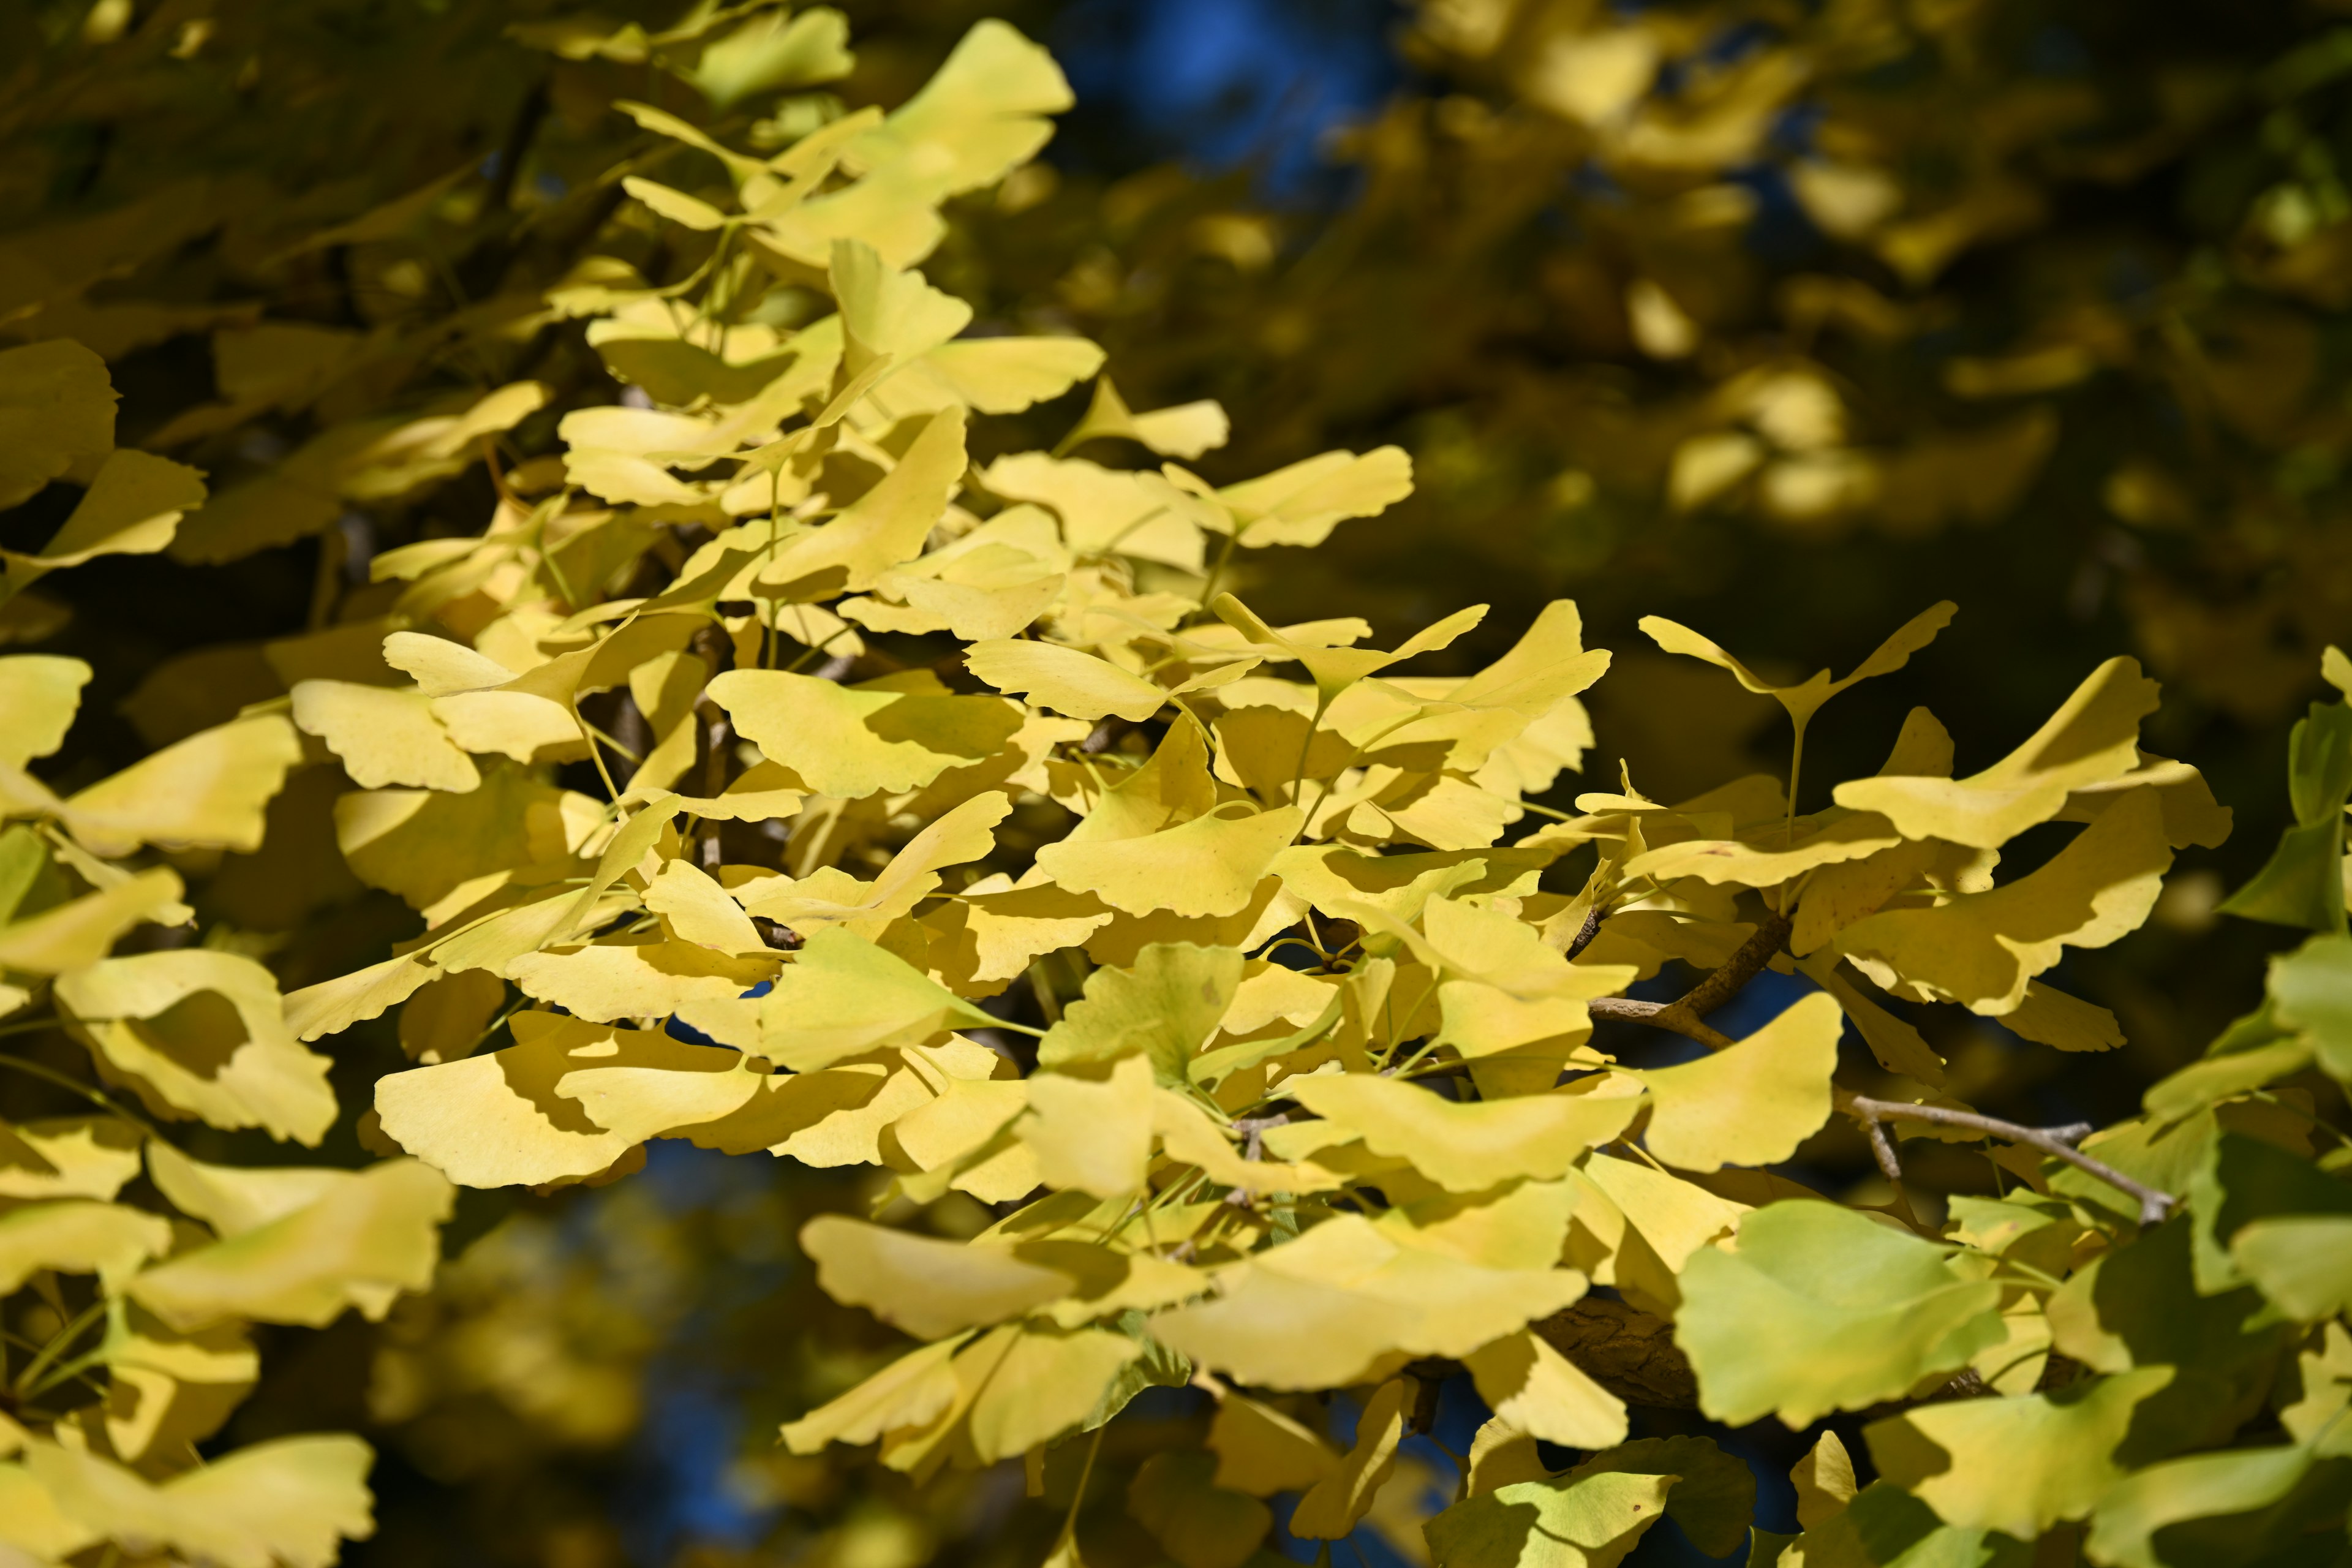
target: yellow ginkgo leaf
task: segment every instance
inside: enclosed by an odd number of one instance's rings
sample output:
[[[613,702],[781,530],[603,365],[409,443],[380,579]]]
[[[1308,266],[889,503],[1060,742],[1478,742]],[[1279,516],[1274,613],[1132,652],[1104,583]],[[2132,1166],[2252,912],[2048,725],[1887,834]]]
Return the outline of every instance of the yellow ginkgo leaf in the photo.
[[[754,876],[733,881],[729,890],[746,910],[803,931],[824,924],[853,923],[862,934],[874,935],[939,889],[943,868],[982,859],[996,847],[992,830],[1012,810],[1012,801],[1002,793],[989,792],[972,796],[938,817],[907,842],[874,881],[861,881],[835,868],[824,868],[799,880],[784,876]]]
[[[391,1160],[360,1172],[299,1173],[318,1184],[299,1204],[289,1203],[308,1184],[281,1170],[262,1175],[212,1167],[194,1181],[183,1177],[182,1190],[205,1189],[213,1214],[238,1225],[211,1245],[176,1255],[131,1279],[125,1292],[171,1325],[186,1331],[234,1317],[320,1327],[351,1307],[379,1321],[400,1293],[426,1289],[438,1259],[437,1228],[451,1214],[455,1191],[442,1174],[416,1159]]]
[[[14,1199],[78,1197],[108,1200],[140,1172],[140,1137],[136,1130],[117,1118],[69,1117],[0,1125],[0,1197]]]
[[[105,1431],[115,1457],[130,1463],[173,1452],[214,1436],[250,1393],[260,1373],[260,1358],[254,1348],[248,1325],[236,1321],[183,1334],[135,1304],[127,1302],[122,1311],[113,1317],[99,1352],[110,1379],[124,1394],[109,1401]]]
[[[829,522],[798,535],[761,570],[760,580],[793,600],[814,600],[871,588],[885,573],[918,557],[929,532],[940,521],[965,473],[965,420],[962,409],[951,406],[934,415],[891,471]]]
[[[494,966],[529,996],[598,1023],[667,1017],[694,1005],[731,1001],[774,973],[778,959],[761,942],[745,944],[752,956],[740,957],[688,941],[672,941],[656,933],[527,952]],[[445,966],[467,967],[458,940],[439,950]]]
[[[1584,1276],[1569,1269],[1505,1270],[1485,1268],[1433,1251],[1398,1247],[1360,1215],[1341,1215],[1221,1272],[1223,1294],[1160,1314],[1150,1323],[1154,1337],[1196,1361],[1248,1383],[1273,1389],[1335,1387],[1363,1380],[1376,1366],[1399,1364],[1386,1358],[1428,1355],[1461,1357],[1569,1304],[1584,1293]]]
[[[28,555],[0,552],[7,574],[0,587],[11,595],[45,573],[79,564],[104,554],[156,554],[169,546],[184,512],[202,505],[207,493],[199,471],[137,449],[117,448],[108,456],[77,507],[39,553]]]
[[[951,768],[968,765],[992,756],[1022,725],[1020,706],[1001,698],[872,687],[852,687],[782,671],[738,669],[717,676],[708,689],[711,700],[728,711],[736,730],[817,793],[852,799],[922,788]]]
[[[1432,1180],[1452,1191],[1475,1193],[1518,1176],[1542,1180],[1561,1176],[1588,1150],[1616,1139],[1640,1107],[1639,1089],[1632,1080],[1610,1077],[1587,1079],[1556,1091],[1475,1103],[1457,1103],[1418,1085],[1373,1074],[1307,1075],[1285,1081],[1282,1091],[1323,1119],[1357,1133],[1373,1152],[1407,1160]]]
[[[1087,978],[1082,999],[1072,1003],[1038,1045],[1038,1062],[1047,1068],[1114,1062],[1131,1055],[1142,1057],[1161,1083],[1185,1083],[1189,1063],[1217,1029],[1232,1002],[1242,975],[1243,957],[1236,949],[1183,944],[1152,944],[1142,948],[1129,965],[1100,967]]]
[[[1267,658],[1294,660],[1306,667],[1318,696],[1318,711],[1328,709],[1339,695],[1360,680],[1423,653],[1443,649],[1481,623],[1488,609],[1481,605],[1459,611],[1424,628],[1390,652],[1297,640],[1266,624],[1232,594],[1222,594],[1208,606],[1223,621],[1251,640],[1251,650]]]
[[[297,727],[323,740],[342,762],[345,773],[362,789],[401,785],[464,793],[478,786],[481,778],[470,757],[452,740],[425,693],[333,680],[305,680],[293,688],[291,715]],[[567,723],[563,740],[576,739],[576,729]]]
[[[135,925],[149,921],[173,921],[185,919],[180,877],[167,867],[142,872],[19,921],[0,925],[0,968],[32,974],[58,974],[92,965],[105,957],[116,940]]]
[[[98,1274],[115,1286],[143,1260],[164,1251],[172,1243],[171,1225],[163,1216],[105,1202],[68,1199],[24,1205],[0,1215],[0,1295],[16,1291],[37,1271],[47,1269],[77,1274]]]
[[[1885,775],[1842,784],[1833,794],[1839,805],[1884,815],[1907,838],[1935,837],[1979,848],[1992,848],[2064,809],[2072,793],[2130,773],[2140,764],[2137,739],[2140,721],[2157,708],[2159,690],[2131,658],[2116,658],[2101,665],[2032,737],[2000,763],[1966,779]]]
[[[1143,1345],[1126,1333],[1094,1328],[1066,1330],[1032,1322],[1004,1342],[1003,1355],[972,1370],[976,1391],[967,1419],[971,1455],[981,1465],[1023,1454],[1073,1429],[1099,1405],[1117,1374],[1143,1353]]]
[[[1591,1451],[1604,1450],[1626,1440],[1629,1421],[1624,1405],[1538,1335],[1523,1330],[1479,1349],[1465,1360],[1480,1394],[1497,1419],[1531,1436],[1570,1447]]]
[[[607,1168],[641,1140],[599,1123],[569,1076],[579,1071],[643,1068],[715,1078],[730,1074],[740,1058],[730,1051],[674,1040],[661,1032],[616,1029],[552,1014],[523,1011],[509,1022],[518,1043],[502,1050],[386,1076],[377,1081],[373,1101],[385,1134],[461,1185],[479,1187],[549,1184],[588,1176]]]
[[[982,476],[987,489],[997,496],[1047,507],[1059,518],[1068,548],[1081,556],[1118,554],[1199,572],[1203,562],[1202,529],[1214,526],[1221,515],[1213,504],[1179,488],[1159,474],[1108,469],[1082,458],[1055,458],[1040,453],[1019,453],[995,459]]]
[[[1818,993],[1802,998],[1732,1047],[1681,1065],[1642,1072],[1653,1102],[1645,1145],[1659,1160],[1681,1169],[1710,1173],[1727,1164],[1765,1165],[1783,1161],[1826,1121],[1831,1109],[1831,1081],[1844,1017],[1834,996]]]
[[[108,1458],[46,1441],[27,1446],[25,1465],[61,1513],[89,1530],[92,1538],[167,1547],[176,1555],[233,1568],[331,1568],[343,1540],[366,1538],[375,1528],[365,1478],[374,1457],[365,1442],[348,1434],[289,1436],[255,1443],[156,1484]]]
[[[1336,1472],[1340,1459],[1324,1438],[1277,1409],[1237,1393],[1228,1392],[1219,1405],[1206,1441],[1218,1460],[1213,1484],[1266,1498],[1284,1491],[1305,1491]]]
[[[871,246],[858,239],[840,239],[833,244],[828,280],[840,307],[844,335],[844,366],[855,377],[876,361],[886,358],[903,364],[953,339],[971,320],[971,305],[933,287],[919,272],[892,268]]]
[[[2171,860],[2158,798],[2149,790],[2125,795],[2042,868],[2012,882],[1924,908],[1885,910],[1843,928],[1836,947],[1869,973],[1874,963],[1932,995],[1992,1016],[2009,1012],[2023,1003],[2028,983],[2058,963],[2066,946],[2104,947],[2139,925],[2155,901]]]
[[[1040,954],[1082,945],[1090,934],[1113,921],[1114,913],[1089,896],[1072,893],[1040,879],[1017,885],[1001,873],[972,884],[921,918],[929,936],[929,965],[961,994],[989,994],[1022,973]]]
[[[1131,411],[1108,375],[1097,379],[1089,406],[1078,424],[1062,441],[1058,449],[1070,452],[1092,438],[1114,437],[1133,440],[1162,456],[1193,459],[1203,452],[1224,445],[1230,433],[1230,422],[1223,407],[1213,400],[1203,400],[1139,414]]]
[[[126,855],[141,844],[221,847],[250,854],[261,845],[267,804],[279,792],[287,773],[301,760],[301,743],[289,720],[265,714],[199,731],[70,796],[64,804],[64,819],[76,839],[98,855]]]
[[[1014,1316],[1070,1293],[1077,1282],[1066,1272],[1024,1261],[996,1247],[944,1241],[828,1214],[809,1221],[801,1233],[802,1250],[817,1264],[821,1284],[835,1300],[872,1310],[878,1317],[921,1338],[933,1339]]]
[[[1036,863],[1057,883],[1071,891],[1091,893],[1113,908],[1139,915],[1163,910],[1181,917],[1231,915],[1247,906],[1277,855],[1294,841],[1304,817],[1295,806],[1257,813],[1237,802],[1177,826],[1141,837],[1089,842],[1074,837],[1041,848]]]
[[[916,1044],[959,1023],[989,1026],[994,1016],[961,999],[888,951],[837,925],[817,931],[776,975],[772,992],[759,998],[689,1004],[677,1009],[681,1020],[727,1044],[761,1055],[796,1072],[814,1071],[886,1045]]]
[[[195,1116],[224,1129],[260,1127],[275,1137],[316,1145],[336,1116],[336,1100],[327,1082],[330,1059],[303,1048],[288,1027],[275,978],[249,957],[202,949],[180,949],[112,958],[58,979],[55,995],[76,1033],[91,1046],[112,1073],[128,1079],[152,1110],[163,1116]]]
[[[1412,1384],[1400,1377],[1386,1382],[1367,1399],[1359,1418],[1354,1443],[1331,1473],[1318,1480],[1300,1500],[1290,1522],[1291,1534],[1302,1539],[1338,1540],[1348,1536],[1370,1510],[1377,1493],[1393,1471],[1397,1450],[1404,1434]]]
[[[965,650],[965,663],[974,676],[999,690],[1026,696],[1034,704],[1080,719],[1098,720],[1111,714],[1136,723],[1151,718],[1169,699],[1164,689],[1091,654],[1053,643],[1014,639],[975,643]]]
[[[79,342],[59,337],[0,350],[0,510],[18,505],[77,463],[103,458],[113,447],[116,397],[103,358]]]
[[[1295,463],[1275,472],[1215,492],[1216,498],[1232,516],[1238,542],[1250,547],[1278,545],[1311,546],[1322,543],[1340,521],[1375,515],[1412,492],[1412,461],[1402,449],[1390,445],[1360,456],[1339,450]]]
[[[730,954],[766,953],[768,946],[740,904],[707,872],[685,859],[667,860],[646,885],[644,894],[646,907],[663,916],[671,932],[680,941]]]
[[[1139,1053],[1115,1062],[1108,1078],[1098,1082],[1066,1073],[1039,1072],[1027,1080],[1029,1111],[1014,1129],[1034,1156],[1041,1181],[1058,1189],[1077,1189],[1108,1199],[1141,1189],[1153,1140],[1152,1060]]]
[[[783,1426],[781,1438],[791,1453],[814,1454],[832,1443],[862,1444],[874,1441],[886,1432],[925,1427],[955,1401],[958,1384],[949,1363],[969,1336],[959,1334],[916,1348],[835,1400]]]
[[[920,181],[932,200],[988,185],[1035,153],[1053,132],[1044,116],[1063,111],[1075,102],[1070,89],[1050,53],[1005,22],[990,18],[976,22],[926,85],[877,125],[860,132],[850,143],[845,162],[872,181]]]
[[[1713,641],[1686,627],[1657,616],[1643,616],[1638,625],[1665,651],[1698,658],[1729,671],[1748,690],[1772,697],[1785,708],[1801,738],[1811,719],[1828,700],[1862,680],[1900,670],[1912,655],[1926,647],[1957,614],[1957,605],[1947,600],[1927,608],[1896,631],[1847,676],[1834,679],[1825,668],[1796,686],[1779,686],[1762,679]]]
[[[81,690],[91,678],[91,668],[80,659],[51,655],[26,654],[0,658],[0,763],[19,769],[34,759],[49,755],[62,743],[79,709]]]

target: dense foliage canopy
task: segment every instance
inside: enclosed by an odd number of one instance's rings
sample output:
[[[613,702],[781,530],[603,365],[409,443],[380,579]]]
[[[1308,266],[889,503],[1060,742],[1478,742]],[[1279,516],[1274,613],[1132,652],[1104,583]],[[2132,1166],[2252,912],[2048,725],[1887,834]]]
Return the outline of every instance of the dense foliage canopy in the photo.
[[[972,1561],[1224,1568],[1346,1544],[1451,1568],[1583,1568],[1675,1548],[1778,1564],[2338,1565],[2352,1556],[2352,955],[2344,836],[2352,748],[2333,342],[2347,205],[2334,171],[2343,36],[2245,35],[2206,58],[2193,21],[2110,33],[2032,7],[1430,5],[1412,41],[1434,88],[1355,134],[1363,188],[1319,223],[1168,172],[1100,187],[1034,163],[1072,95],[1049,53],[1003,19],[896,15],[861,57],[840,12],[754,3],[620,20],[549,8],[98,2],[11,14],[0,318],[0,1563],[321,1568],[346,1553],[601,1563],[646,1500],[593,1495],[594,1460],[639,1429],[781,1515],[774,1551],[862,1568]],[[751,1403],[773,1422],[739,1456],[724,1412]]]

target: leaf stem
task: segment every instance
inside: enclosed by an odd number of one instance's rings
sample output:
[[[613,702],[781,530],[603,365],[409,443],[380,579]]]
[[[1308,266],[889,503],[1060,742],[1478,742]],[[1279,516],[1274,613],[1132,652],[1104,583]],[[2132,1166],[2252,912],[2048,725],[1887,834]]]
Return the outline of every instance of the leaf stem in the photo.
[[[143,1119],[128,1111],[101,1092],[45,1065],[6,1053],[0,1053],[0,1066],[42,1079],[88,1100],[141,1131],[145,1136],[162,1138],[156,1129]]]

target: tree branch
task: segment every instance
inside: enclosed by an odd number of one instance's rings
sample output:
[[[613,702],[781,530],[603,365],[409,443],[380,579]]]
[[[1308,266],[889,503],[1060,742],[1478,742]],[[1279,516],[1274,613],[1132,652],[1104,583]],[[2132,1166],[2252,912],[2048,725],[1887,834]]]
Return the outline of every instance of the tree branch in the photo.
[[[1724,963],[1705,976],[1685,995],[1667,1005],[1621,998],[1600,998],[1587,1005],[1592,1017],[1640,1023],[1680,1034],[1716,1050],[1727,1049],[1736,1041],[1702,1023],[1704,1016],[1734,997],[1778,953],[1791,928],[1790,916],[1777,912],[1769,916]]]
[[[1833,1089],[1835,1108],[1863,1122],[1874,1133],[1881,1121],[1906,1120],[1964,1128],[2033,1147],[2073,1164],[2137,1200],[2142,1227],[2157,1226],[2168,1216],[2175,1201],[2170,1194],[2141,1184],[2105,1163],[2081,1152],[2074,1145],[2093,1130],[2087,1123],[2037,1129],[1957,1109],[1868,1099],[1843,1089]]]

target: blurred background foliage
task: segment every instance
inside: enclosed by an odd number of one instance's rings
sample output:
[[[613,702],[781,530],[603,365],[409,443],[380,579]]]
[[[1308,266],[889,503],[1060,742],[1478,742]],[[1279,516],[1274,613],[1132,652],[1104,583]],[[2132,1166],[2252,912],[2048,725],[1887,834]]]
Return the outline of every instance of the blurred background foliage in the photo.
[[[760,98],[780,136],[859,103],[902,101],[977,16],[1000,14],[1056,51],[1078,99],[1042,162],[958,203],[929,275],[1003,328],[1092,336],[1135,407],[1216,397],[1236,434],[1197,466],[1221,483],[1336,447],[1405,446],[1419,493],[1323,552],[1270,552],[1231,583],[1271,613],[1365,613],[1386,634],[1481,600],[1497,606],[1463,664],[1491,658],[1547,599],[1572,595],[1617,664],[1593,698],[1601,743],[1584,777],[1671,799],[1781,756],[1776,710],[1708,670],[1648,652],[1634,618],[1669,614],[1778,671],[1850,664],[1887,626],[1942,596],[1963,608],[1933,655],[1844,704],[1816,778],[1870,771],[1914,701],[1997,756],[2106,655],[2133,652],[2167,685],[2152,741],[2201,768],[2240,822],[2228,847],[2186,857],[2150,930],[2073,963],[2065,985],[2116,1010],[2132,1040],[2116,1057],[2030,1058],[1984,1022],[1947,1048],[1957,1093],[2032,1122],[2117,1117],[2255,996],[2265,931],[2214,926],[2210,906],[2259,864],[2285,816],[2278,765],[2327,641],[2351,641],[2352,18],[2340,5],[2205,0],[847,0],[856,68],[823,90]],[[603,173],[645,141],[608,103],[629,95],[740,131],[754,88],[693,42],[719,8],[630,0],[574,28],[575,7],[519,0],[31,0],[0,12],[0,340],[76,336],[105,354],[122,395],[119,438],[198,462],[220,498],[323,429],[407,398],[529,375],[611,398],[601,365],[538,301],[599,236],[618,202]],[[225,1440],[353,1426],[377,1441],[380,1530],[353,1563],[545,1565],[793,1561],[855,1568],[1038,1562],[1056,1519],[1000,1469],[918,1498],[900,1478],[774,1448],[775,1424],[852,1384],[898,1342],[819,1293],[792,1239],[810,1214],[866,1206],[855,1180],[665,1145],[646,1177],[605,1190],[467,1197],[444,1285],[381,1324],[271,1331],[265,1384]],[[172,558],[113,558],[6,605],[0,636],[88,658],[100,673],[55,781],[97,776],[278,688],[271,661],[370,613],[367,560],[399,542],[478,530],[495,498],[479,468],[372,505],[278,491],[265,512],[302,519],[244,554],[188,531]],[[365,960],[405,915],[342,872],[320,799],[295,789],[274,809],[268,865],[223,864],[205,897],[290,989]],[[1410,1563],[1440,1450],[1419,1451],[1350,1551]],[[1157,1556],[1098,1479],[1085,1542],[1105,1564]],[[385,1028],[352,1034],[350,1088],[405,1059]],[[1793,1443],[1761,1430],[1732,1440],[1763,1460],[1770,1525]],[[31,548],[58,521],[37,500],[0,522],[0,546]],[[571,46],[634,17],[650,40],[635,58]],[[1039,445],[1076,421],[1084,392],[1025,416]],[[558,406],[514,432],[513,459],[546,450]],[[37,1082],[9,1082],[6,1115],[53,1110]],[[652,278],[689,268],[649,241],[629,258]],[[1078,1479],[1053,1465],[1033,1482],[1065,1505]],[[929,1223],[977,1229],[989,1216],[948,1205]],[[1639,1561],[1688,1551],[1662,1529]]]

